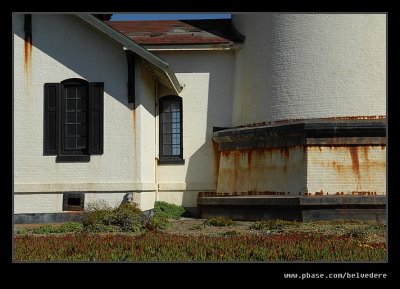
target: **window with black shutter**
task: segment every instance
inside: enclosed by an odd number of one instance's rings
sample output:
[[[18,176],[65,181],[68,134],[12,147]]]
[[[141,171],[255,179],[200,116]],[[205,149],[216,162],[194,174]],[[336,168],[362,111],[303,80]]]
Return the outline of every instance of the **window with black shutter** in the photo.
[[[178,96],[171,95],[160,98],[159,103],[159,129],[160,133],[159,150],[159,164],[184,164],[183,153],[183,142],[182,109],[182,99]]]
[[[60,83],[45,83],[44,88],[44,155],[57,155],[56,162],[69,161],[90,161],[90,155],[103,153],[103,104],[104,84],[99,82],[90,83],[82,79],[73,78],[65,80]]]

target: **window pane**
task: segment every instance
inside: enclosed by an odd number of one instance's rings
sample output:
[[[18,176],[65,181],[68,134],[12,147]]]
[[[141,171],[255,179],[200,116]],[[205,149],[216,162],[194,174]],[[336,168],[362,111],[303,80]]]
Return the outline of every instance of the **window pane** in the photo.
[[[172,115],[172,121],[175,122],[179,122],[180,120],[180,112],[173,112]]]
[[[76,100],[67,99],[66,102],[66,110],[69,111],[75,111],[76,109]]]
[[[163,133],[171,133],[171,123],[164,123],[163,126]]]
[[[76,138],[74,137],[66,137],[65,145],[65,149],[76,149]]]
[[[163,145],[163,155],[167,156],[170,155],[171,155],[171,145]]]
[[[86,122],[86,112],[81,112],[77,114],[77,121],[78,123],[82,123],[85,124]]]
[[[80,99],[76,100],[77,102],[77,110],[82,111],[86,111],[86,100],[84,99]]]
[[[171,111],[170,106],[171,106],[171,102],[169,101],[163,101],[163,112],[169,112]]]
[[[172,155],[180,155],[180,146],[178,145],[173,145],[172,151]]]
[[[172,144],[177,145],[181,144],[180,143],[180,135],[174,135],[173,139],[172,140]]]
[[[76,99],[76,89],[73,87],[67,87],[69,88],[65,88],[65,95],[67,99]]]
[[[172,142],[172,135],[170,134],[163,134],[163,144],[171,144]]]
[[[77,98],[81,98],[81,99],[86,97],[86,87],[84,87],[80,86],[82,87],[77,87]]]
[[[67,125],[65,126],[66,130],[66,136],[69,137],[74,137],[76,134],[76,125]]]
[[[163,113],[162,116],[162,120],[164,123],[171,122],[171,113]]]
[[[86,137],[79,137],[78,140],[78,149],[85,149],[86,147]]]
[[[179,103],[178,101],[173,101],[171,105],[171,111],[178,111],[180,110]]]
[[[77,128],[77,135],[81,136],[86,137],[86,125],[78,125]]]
[[[76,121],[76,116],[75,112],[66,112],[66,122],[68,123],[72,123],[73,125]]]
[[[173,124],[172,122],[172,127],[173,129],[177,129],[180,130],[180,123],[178,122],[174,122]]]

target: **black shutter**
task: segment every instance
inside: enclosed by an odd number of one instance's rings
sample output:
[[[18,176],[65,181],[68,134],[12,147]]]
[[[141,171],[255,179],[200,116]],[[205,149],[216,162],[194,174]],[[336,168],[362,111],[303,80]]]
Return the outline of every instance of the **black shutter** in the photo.
[[[59,99],[60,85],[57,83],[46,83],[44,86],[44,155],[57,155],[59,142],[58,140],[59,136],[58,134],[59,130],[59,114],[58,110],[59,106]]]
[[[94,82],[89,84],[89,154],[100,155],[98,154],[103,154],[103,114],[104,100],[103,102],[104,94],[104,82]]]

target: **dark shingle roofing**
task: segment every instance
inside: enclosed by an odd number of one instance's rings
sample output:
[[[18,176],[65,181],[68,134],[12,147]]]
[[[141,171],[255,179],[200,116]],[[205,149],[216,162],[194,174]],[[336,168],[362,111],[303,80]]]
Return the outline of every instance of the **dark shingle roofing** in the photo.
[[[230,19],[208,19],[206,20],[165,20],[127,21],[107,21],[106,23],[112,27],[130,38],[139,44],[148,45],[206,44],[230,44],[243,42],[242,36],[236,32]]]

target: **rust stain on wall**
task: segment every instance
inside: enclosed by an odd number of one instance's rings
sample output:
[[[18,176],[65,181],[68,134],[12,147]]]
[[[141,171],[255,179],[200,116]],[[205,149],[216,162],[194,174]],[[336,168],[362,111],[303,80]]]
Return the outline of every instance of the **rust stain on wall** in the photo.
[[[235,128],[251,127],[255,127],[268,125],[281,124],[289,124],[291,123],[304,121],[304,119],[291,119],[289,120],[280,120],[265,122],[251,123],[243,125],[238,126]],[[386,115],[379,115],[375,116],[352,116],[338,117],[320,118],[323,120],[369,120],[386,119]]]
[[[133,108],[133,121],[134,135],[136,132],[136,110],[134,106]]]
[[[32,51],[32,38],[31,36],[26,34],[24,40],[24,66],[25,78],[26,82],[29,82],[30,78],[31,71]]]
[[[24,59],[25,71],[29,71],[31,62],[31,58],[32,44],[32,39],[29,37],[25,37],[24,42]]]
[[[357,146],[324,146],[320,147],[314,146],[308,146],[308,166],[311,170],[308,187],[313,195],[320,195],[320,190],[323,190],[323,195],[382,195],[385,191],[385,184],[384,184],[386,168],[386,164],[385,157],[377,145],[359,145]]]
[[[32,53],[32,15],[30,14],[25,14],[24,17],[24,66],[25,78],[26,84],[29,84],[30,80],[31,69]]]
[[[382,116],[382,115],[380,116],[353,116],[339,117],[335,117],[332,119],[349,120],[358,120],[365,119],[369,120],[378,119],[386,119],[386,116]]]
[[[376,192],[364,191],[354,191],[350,193],[352,194],[350,195],[358,195],[365,196],[369,195],[367,196],[377,195],[377,193]]]
[[[252,163],[253,151],[251,150],[250,149],[247,153],[247,163],[250,170],[252,166]]]
[[[239,164],[240,158],[239,160],[240,155],[236,152],[234,154],[233,171],[233,184],[232,184],[235,189],[236,187],[238,175]]]
[[[284,156],[285,159],[288,159],[289,157],[289,149],[291,148],[287,147],[283,147],[279,149],[282,156]]]
[[[246,192],[233,192],[225,193],[227,192],[222,193],[214,192],[199,192],[198,197],[198,198],[205,197],[223,197],[242,196],[264,196],[262,195],[269,196],[283,196],[291,193],[287,192],[283,192],[265,191],[248,191]]]
[[[212,141],[213,148],[214,164],[214,168],[215,184],[217,184],[218,180],[219,169],[220,161],[221,153],[220,155],[219,147],[218,143],[213,140]]]
[[[365,159],[367,165],[369,165],[370,161],[369,163],[368,153],[369,155],[369,148],[368,146],[364,146],[362,147]]]
[[[358,182],[360,179],[360,166],[359,162],[358,147],[350,147],[348,148],[351,156],[352,164],[352,169],[354,173],[357,177]]]
[[[264,194],[283,195],[291,193],[298,192],[297,183],[303,167],[302,162],[305,150],[304,146],[296,146],[292,147],[275,147],[251,149],[239,150],[226,150],[221,152],[219,169],[217,190],[218,194],[241,195],[253,195]],[[289,191],[291,187],[296,187],[293,192]]]
[[[333,161],[332,163],[333,167],[334,168],[336,172],[341,173],[343,173],[345,170],[345,166],[336,162],[337,161]]]

